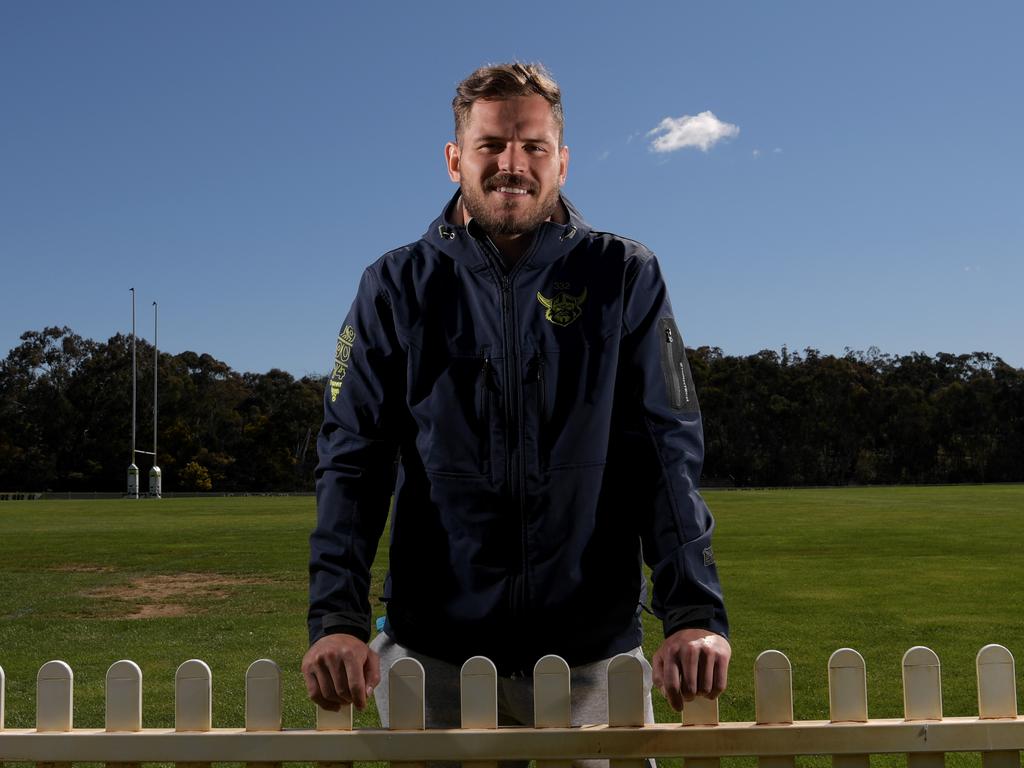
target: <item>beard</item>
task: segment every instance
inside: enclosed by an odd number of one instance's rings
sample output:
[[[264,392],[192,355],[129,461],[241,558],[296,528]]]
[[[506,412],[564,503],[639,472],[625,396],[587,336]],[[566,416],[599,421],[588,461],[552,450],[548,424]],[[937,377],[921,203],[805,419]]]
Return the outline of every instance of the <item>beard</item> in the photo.
[[[543,197],[537,197],[539,190],[536,184],[521,176],[510,174],[497,174],[484,182],[483,187],[473,187],[464,183],[461,188],[463,206],[472,218],[478,221],[484,231],[491,235],[505,236],[526,234],[534,230],[555,214],[559,200],[559,191],[556,185]],[[502,186],[525,188],[529,193],[524,201],[514,198],[508,200],[488,199],[488,193]]]

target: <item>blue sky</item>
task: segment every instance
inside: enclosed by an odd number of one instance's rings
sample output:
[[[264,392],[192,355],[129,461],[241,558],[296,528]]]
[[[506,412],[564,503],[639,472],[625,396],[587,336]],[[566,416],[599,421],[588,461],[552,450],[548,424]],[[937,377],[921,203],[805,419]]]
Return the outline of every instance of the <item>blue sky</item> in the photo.
[[[455,84],[481,63],[515,59],[544,61],[563,87],[570,163],[566,193],[594,226],[639,239],[655,250],[665,269],[678,321],[688,346],[717,345],[727,354],[810,347],[832,354],[875,346],[888,353],[990,351],[1024,367],[1024,194],[1023,5],[1018,2],[914,2],[532,3],[501,4],[199,1],[0,2],[0,355],[26,330],[63,324],[100,341],[130,326],[130,286],[137,289],[140,336],[152,336],[152,300],[160,303],[160,348],[209,352],[239,371],[329,372],[337,333],[363,268],[383,252],[419,237],[451,193],[441,149],[452,133],[450,102]],[[653,130],[669,117],[707,144],[655,152]],[[718,134],[684,119],[707,112],[717,120]]]

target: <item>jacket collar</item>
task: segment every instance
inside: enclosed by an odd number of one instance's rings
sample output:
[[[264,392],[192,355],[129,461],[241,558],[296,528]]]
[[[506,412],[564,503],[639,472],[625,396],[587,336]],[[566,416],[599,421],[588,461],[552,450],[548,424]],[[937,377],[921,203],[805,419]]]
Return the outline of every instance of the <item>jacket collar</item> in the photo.
[[[438,216],[423,235],[423,239],[458,262],[470,267],[483,266],[488,263],[483,250],[484,233],[473,220],[468,227],[451,223],[460,192],[456,191]],[[543,222],[538,229],[533,245],[524,258],[528,261],[523,267],[547,265],[567,253],[584,239],[591,229],[577,209],[561,192],[560,199],[568,214],[568,223],[562,224],[551,221]]]

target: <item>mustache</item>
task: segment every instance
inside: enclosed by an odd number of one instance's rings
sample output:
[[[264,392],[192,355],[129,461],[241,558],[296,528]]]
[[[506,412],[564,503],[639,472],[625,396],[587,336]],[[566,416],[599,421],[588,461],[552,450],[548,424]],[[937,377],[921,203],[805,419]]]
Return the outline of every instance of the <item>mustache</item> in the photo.
[[[513,187],[522,188],[532,193],[536,193],[536,185],[526,178],[520,175],[504,173],[499,173],[487,180],[484,186],[487,191],[493,191],[501,187]]]

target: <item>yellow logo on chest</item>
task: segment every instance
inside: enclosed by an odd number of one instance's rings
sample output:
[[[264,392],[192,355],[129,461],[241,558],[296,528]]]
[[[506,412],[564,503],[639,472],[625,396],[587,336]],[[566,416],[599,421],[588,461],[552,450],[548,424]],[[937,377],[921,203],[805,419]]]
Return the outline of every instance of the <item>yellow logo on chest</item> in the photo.
[[[545,319],[558,326],[567,326],[579,318],[582,313],[582,306],[587,296],[587,290],[585,287],[580,295],[573,296],[561,291],[550,299],[537,292],[537,298],[539,302],[546,310]]]

